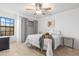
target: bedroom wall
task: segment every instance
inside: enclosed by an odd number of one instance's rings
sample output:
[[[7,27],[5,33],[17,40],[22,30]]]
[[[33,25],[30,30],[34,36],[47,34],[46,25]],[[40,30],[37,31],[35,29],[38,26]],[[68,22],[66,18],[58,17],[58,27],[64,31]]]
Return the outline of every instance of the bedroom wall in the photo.
[[[41,32],[39,33],[43,32],[41,33],[48,32],[49,28],[48,27],[48,21],[54,19],[54,17],[52,16],[47,16],[38,20],[38,33]],[[51,29],[53,29],[52,27]]]
[[[79,11],[78,13],[79,9],[79,8],[75,8],[77,9],[68,10],[70,11],[65,11],[58,13],[54,15],[47,16],[38,20],[38,32],[44,32],[48,31],[48,29],[47,24],[48,20],[53,19],[55,19],[55,27],[53,28],[50,29],[54,29],[60,31],[61,31],[64,36],[75,37],[75,48],[79,48],[78,44],[79,46],[79,25],[78,27],[79,23]]]

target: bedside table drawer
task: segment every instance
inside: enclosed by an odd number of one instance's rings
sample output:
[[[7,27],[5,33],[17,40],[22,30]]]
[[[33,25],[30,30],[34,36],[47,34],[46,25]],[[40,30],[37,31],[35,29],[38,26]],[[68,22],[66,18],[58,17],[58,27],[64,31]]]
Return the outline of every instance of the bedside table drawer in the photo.
[[[74,41],[66,39],[64,41],[64,45],[71,47],[72,47],[73,42],[72,44],[72,42]]]
[[[63,41],[63,45],[74,48],[74,38],[68,37],[61,37]]]

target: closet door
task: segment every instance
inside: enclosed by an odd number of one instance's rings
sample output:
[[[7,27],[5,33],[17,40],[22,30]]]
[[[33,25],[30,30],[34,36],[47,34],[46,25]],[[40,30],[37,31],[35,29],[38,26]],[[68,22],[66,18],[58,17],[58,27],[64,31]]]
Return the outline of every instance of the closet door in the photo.
[[[29,21],[28,24],[28,36],[30,34],[34,34],[34,22],[33,21]]]
[[[29,34],[37,34],[38,32],[38,22],[36,21],[28,21],[28,31],[27,31],[29,36]]]
[[[34,21],[34,34],[37,34],[38,32],[38,21],[34,20],[33,23]]]
[[[28,34],[27,31],[28,33],[28,28],[27,30],[28,26],[28,19],[23,17],[22,16],[21,23],[21,41],[24,42],[25,42],[26,38]]]
[[[26,41],[27,35],[33,34],[37,34],[38,30],[38,22],[36,21],[30,21],[26,18],[22,17],[21,20],[21,41],[24,42]]]

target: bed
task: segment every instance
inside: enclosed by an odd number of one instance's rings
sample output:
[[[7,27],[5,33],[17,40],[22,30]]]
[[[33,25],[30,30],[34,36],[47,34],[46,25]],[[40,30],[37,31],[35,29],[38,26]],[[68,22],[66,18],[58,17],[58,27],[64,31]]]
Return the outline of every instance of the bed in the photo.
[[[32,35],[28,35],[26,39],[25,44],[31,44],[36,47],[40,48],[39,43],[39,38],[43,35],[41,34],[30,34]],[[54,40],[54,51],[61,43],[61,34],[59,33],[52,33],[51,35],[53,36]],[[49,50],[49,48],[47,48],[47,44],[45,42],[44,45],[43,49],[45,50]],[[49,41],[49,43],[50,43],[50,42]],[[47,53],[47,55],[48,55],[48,54]]]

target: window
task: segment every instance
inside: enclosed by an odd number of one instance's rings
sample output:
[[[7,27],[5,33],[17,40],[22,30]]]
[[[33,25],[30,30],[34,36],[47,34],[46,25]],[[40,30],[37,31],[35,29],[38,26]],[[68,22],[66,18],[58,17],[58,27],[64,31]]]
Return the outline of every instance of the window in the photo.
[[[0,36],[9,36],[14,35],[14,19],[4,17],[0,17]]]

